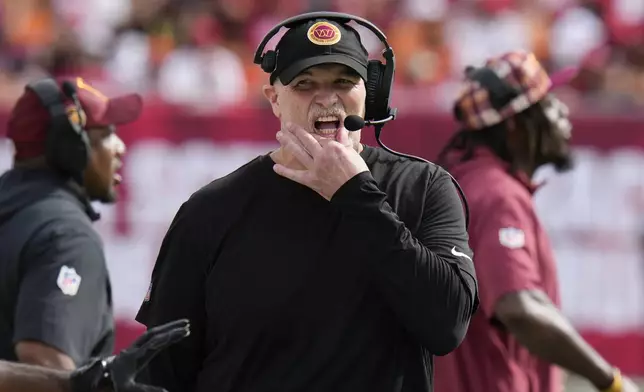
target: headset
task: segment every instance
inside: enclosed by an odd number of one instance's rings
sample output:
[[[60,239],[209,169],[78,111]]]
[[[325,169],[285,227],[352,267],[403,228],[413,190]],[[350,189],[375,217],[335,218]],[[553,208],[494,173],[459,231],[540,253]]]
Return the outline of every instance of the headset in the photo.
[[[279,53],[273,49],[263,53],[266,45],[279,31],[282,27],[290,29],[295,26],[312,20],[321,19],[331,20],[341,24],[346,24],[352,21],[365,27],[375,34],[385,46],[382,54],[385,61],[384,65],[380,60],[369,60],[367,67],[367,78],[365,82],[366,94],[366,105],[365,121],[376,121],[395,118],[397,110],[390,107],[390,101],[395,69],[395,58],[393,50],[388,43],[385,35],[380,29],[370,22],[360,17],[348,14],[335,12],[311,12],[289,18],[278,24],[269,31],[258,46],[254,58],[254,63],[260,65],[263,71],[270,74],[276,69]]]
[[[50,122],[47,132],[45,154],[48,163],[61,172],[71,177],[82,186],[82,175],[89,161],[90,147],[89,137],[84,127],[86,117],[77,95],[75,86],[70,82],[64,81],[61,89],[53,78],[45,78],[28,84],[27,89],[35,93],[44,107],[49,112]],[[66,96],[73,101],[73,107],[64,101]],[[77,121],[72,120],[75,116]]]
[[[283,27],[289,29],[312,20],[321,19],[331,20],[343,24],[347,24],[352,21],[367,28],[376,35],[385,47],[382,53],[385,63],[378,60],[369,60],[367,68],[365,115],[364,119],[354,116],[348,116],[345,120],[345,127],[351,123],[357,127],[353,131],[357,130],[367,125],[374,125],[376,140],[381,147],[392,154],[433,165],[436,165],[423,158],[394,151],[386,146],[380,139],[380,134],[385,123],[395,119],[398,109],[390,107],[391,94],[393,87],[395,64],[394,52],[387,40],[385,35],[377,26],[363,18],[357,16],[344,13],[322,11],[302,14],[289,18],[277,24],[267,33],[258,46],[254,56],[254,63],[260,65],[263,71],[270,74],[276,69],[279,52],[274,50],[264,51],[267,44],[278,32]],[[455,178],[445,170],[450,177],[460,196],[463,205],[465,216],[465,227],[468,228],[470,219],[469,208],[465,194]]]

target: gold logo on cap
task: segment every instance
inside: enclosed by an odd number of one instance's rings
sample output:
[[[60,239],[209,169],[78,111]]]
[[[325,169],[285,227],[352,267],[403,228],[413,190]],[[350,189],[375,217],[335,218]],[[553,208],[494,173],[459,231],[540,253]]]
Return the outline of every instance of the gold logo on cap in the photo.
[[[318,22],[312,25],[307,32],[307,36],[309,40],[313,43],[317,45],[331,45],[335,44],[340,41],[341,37],[341,33],[339,29],[334,25],[328,22]]]
[[[73,125],[78,126],[84,128],[87,122],[87,117],[84,111],[81,110],[80,113],[75,105],[70,105],[66,108],[66,112],[69,120]]]

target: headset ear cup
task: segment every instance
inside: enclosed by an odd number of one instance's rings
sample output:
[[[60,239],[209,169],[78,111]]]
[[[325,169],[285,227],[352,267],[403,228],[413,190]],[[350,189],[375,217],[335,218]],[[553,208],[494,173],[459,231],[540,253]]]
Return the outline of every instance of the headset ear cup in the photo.
[[[63,127],[56,129],[51,129],[47,136],[47,157],[49,162],[60,170],[73,175],[77,174],[83,171],[89,162],[90,144],[88,136],[86,132],[82,130],[79,135],[69,124],[61,124]]]
[[[386,111],[382,109],[382,101],[380,95],[382,83],[382,76],[384,72],[384,64],[377,60],[370,60],[367,69],[367,81],[365,82],[366,92],[366,111],[365,120],[373,120],[377,119]]]
[[[88,164],[89,164],[91,147],[89,137],[86,131],[83,130],[79,136],[80,138],[80,143],[78,143],[77,151],[78,157],[77,164],[76,168],[81,168],[82,172],[86,169]]]
[[[86,168],[89,162],[90,154],[90,144],[89,137],[86,131],[81,129],[78,133],[72,126],[67,131],[70,139],[67,144],[69,147],[70,165],[75,172],[83,172]]]

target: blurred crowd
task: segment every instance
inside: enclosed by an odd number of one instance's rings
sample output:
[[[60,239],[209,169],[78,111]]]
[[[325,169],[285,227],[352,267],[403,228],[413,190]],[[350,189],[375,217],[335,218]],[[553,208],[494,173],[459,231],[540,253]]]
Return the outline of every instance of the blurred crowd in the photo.
[[[576,65],[582,70],[571,88],[562,92],[568,103],[595,113],[644,113],[644,0],[235,0],[0,0],[0,108],[11,104],[27,81],[46,74],[57,75],[80,74],[107,90],[137,90],[152,99],[201,111],[215,111],[258,106],[262,101],[260,87],[268,78],[252,61],[254,50],[266,32],[282,19],[306,11],[331,10],[360,15],[374,22],[385,31],[396,53],[397,65],[395,101],[398,107],[421,110],[448,110],[465,66],[479,64],[488,56],[519,48],[534,51],[550,70]],[[367,47],[375,57],[383,49],[378,40],[364,29],[359,29]]]

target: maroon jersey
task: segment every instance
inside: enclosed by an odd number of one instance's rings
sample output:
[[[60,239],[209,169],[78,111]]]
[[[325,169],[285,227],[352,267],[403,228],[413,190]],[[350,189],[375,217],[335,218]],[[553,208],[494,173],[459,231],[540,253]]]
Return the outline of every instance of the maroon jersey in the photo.
[[[535,212],[532,196],[536,189],[525,176],[509,174],[507,165],[488,150],[482,148],[477,150],[471,160],[454,165],[450,170],[460,183],[469,202],[471,214],[471,222],[469,228],[470,246],[474,254],[474,262],[479,285],[480,307],[469,328],[466,338],[459,348],[447,356],[436,358],[435,373],[436,391],[464,392],[559,392],[563,390],[561,375],[556,367],[533,356],[495,320],[494,309],[498,300],[505,295],[522,290],[539,290],[545,293],[555,305],[559,306],[560,300],[555,262],[548,238]]]

